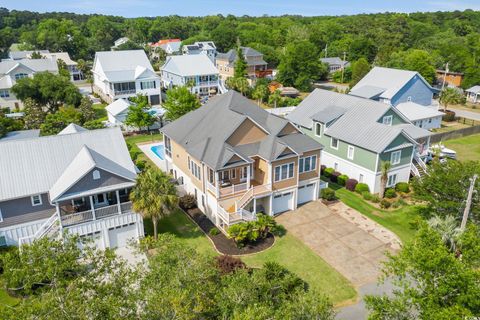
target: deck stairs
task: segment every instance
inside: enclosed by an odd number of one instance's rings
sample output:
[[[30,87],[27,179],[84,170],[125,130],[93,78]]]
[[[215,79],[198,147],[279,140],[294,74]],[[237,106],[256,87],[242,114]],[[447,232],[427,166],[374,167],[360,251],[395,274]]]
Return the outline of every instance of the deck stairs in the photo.
[[[27,244],[32,244],[36,240],[46,237],[53,239],[58,239],[61,235],[61,227],[59,218],[56,212],[32,235],[27,237],[19,238],[19,246]]]

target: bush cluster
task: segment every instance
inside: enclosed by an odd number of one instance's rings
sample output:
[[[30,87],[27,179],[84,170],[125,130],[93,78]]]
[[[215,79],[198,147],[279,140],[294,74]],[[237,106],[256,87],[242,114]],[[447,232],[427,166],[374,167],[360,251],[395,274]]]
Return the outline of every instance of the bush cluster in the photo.
[[[410,188],[408,183],[406,182],[400,182],[396,184],[395,189],[395,190],[399,192],[408,193],[410,192]]]
[[[385,197],[391,199],[396,197],[397,195],[395,191],[395,189],[391,188],[390,188],[385,191]]]
[[[454,111],[448,110],[447,110],[442,118],[443,121],[450,122],[455,120],[456,114]]]
[[[335,172],[334,168],[325,168],[324,172],[324,176],[328,178],[330,178],[333,173]]]
[[[262,214],[257,214],[257,220],[235,224],[229,227],[228,232],[228,236],[235,241],[238,246],[243,246],[248,243],[253,243],[261,239],[265,239],[269,233],[276,233],[277,231],[282,229],[282,226],[278,225],[274,218],[270,216]]]
[[[381,208],[386,209],[390,208],[391,204],[388,200],[384,199],[382,201],[381,199],[380,206]]]
[[[357,185],[356,183],[355,190],[356,192],[361,194],[366,191],[370,192],[368,185],[364,183],[358,183]]]
[[[246,268],[246,265],[241,259],[227,255],[220,255],[215,258],[216,265],[219,270],[224,274],[227,274],[235,272],[237,270]]]
[[[327,201],[334,201],[336,198],[335,191],[333,189],[329,188],[325,188],[321,190],[321,195],[322,199],[326,200]]]
[[[331,174],[330,178],[331,182],[337,183],[338,181],[338,177],[342,174],[339,172],[335,171]]]
[[[362,191],[362,196],[365,200],[370,201],[372,200],[373,196],[370,192],[366,191],[364,191],[363,193]]]
[[[337,179],[337,183],[342,186],[345,186],[347,181],[350,178],[347,175],[343,174],[341,174]]]
[[[179,206],[185,210],[187,210],[195,208],[198,205],[194,196],[190,194],[187,194],[179,198]]]
[[[327,167],[325,165],[321,165],[320,169],[321,175],[323,175],[325,170]]]
[[[347,190],[352,191],[352,192],[355,191],[356,186],[358,183],[359,182],[355,179],[348,179],[346,182],[345,186]]]
[[[215,236],[219,234],[220,234],[220,230],[218,228],[214,227],[213,227],[209,230],[209,234],[213,236]]]

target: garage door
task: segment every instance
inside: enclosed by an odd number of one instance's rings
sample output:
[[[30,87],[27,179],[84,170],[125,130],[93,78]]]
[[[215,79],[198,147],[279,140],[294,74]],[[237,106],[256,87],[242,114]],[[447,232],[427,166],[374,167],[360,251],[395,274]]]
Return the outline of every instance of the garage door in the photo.
[[[92,247],[100,249],[104,249],[104,243],[102,233],[101,231],[96,232],[81,236],[81,245],[80,247],[82,248],[86,246]]]
[[[298,199],[297,203],[300,204],[305,203],[311,201],[315,199],[315,183],[312,183],[298,188]]]
[[[128,245],[130,240],[131,239],[136,237],[137,233],[136,229],[136,225],[135,223],[123,226],[109,229],[109,233],[110,247],[113,248],[120,247],[124,247]]]
[[[281,194],[274,196],[273,203],[273,213],[276,214],[290,210],[293,208],[293,192],[282,194]]]

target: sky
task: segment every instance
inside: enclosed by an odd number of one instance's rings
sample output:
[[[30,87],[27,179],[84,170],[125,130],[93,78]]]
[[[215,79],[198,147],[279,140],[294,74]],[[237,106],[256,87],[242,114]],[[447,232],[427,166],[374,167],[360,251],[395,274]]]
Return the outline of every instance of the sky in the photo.
[[[9,9],[26,10],[42,12],[48,12],[55,11],[60,12],[93,13],[123,16],[127,17],[176,15],[187,16],[200,16],[220,14],[247,15],[253,16],[295,14],[308,16],[329,15],[345,15],[361,13],[394,12],[443,11],[463,10],[467,9],[480,10],[480,0],[347,0],[328,1],[322,0],[189,0],[54,0],[0,0],[0,7],[5,7]]]

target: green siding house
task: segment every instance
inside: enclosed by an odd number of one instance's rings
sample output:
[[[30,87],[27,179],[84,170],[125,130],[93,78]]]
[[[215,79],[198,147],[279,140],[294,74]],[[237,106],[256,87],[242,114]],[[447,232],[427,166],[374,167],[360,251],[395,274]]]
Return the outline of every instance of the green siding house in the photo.
[[[399,112],[388,104],[349,95],[342,94],[316,88],[293,112],[288,115],[288,119],[294,123],[306,134],[314,138],[324,146],[321,163],[368,185],[371,192],[376,193],[380,191],[381,164],[387,161],[391,163],[387,185],[391,187],[400,182],[408,182],[411,172],[418,173],[415,161],[422,161],[421,156],[428,147],[430,132],[415,126]]]

